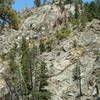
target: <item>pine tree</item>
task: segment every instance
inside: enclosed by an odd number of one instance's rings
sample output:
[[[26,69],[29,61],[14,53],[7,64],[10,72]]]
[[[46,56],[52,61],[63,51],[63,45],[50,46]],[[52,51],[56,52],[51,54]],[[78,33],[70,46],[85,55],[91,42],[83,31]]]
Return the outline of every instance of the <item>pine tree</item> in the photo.
[[[32,72],[34,68],[35,64],[36,54],[37,56],[37,50],[36,49],[38,48],[34,47],[30,49],[28,48],[28,44],[25,38],[23,36],[21,46],[22,57],[21,62],[22,68],[22,72],[26,85],[27,83],[27,87],[30,93],[31,90],[33,85],[32,76]]]
[[[13,95],[13,94],[16,95],[13,98],[19,98],[20,95],[20,93],[19,93],[19,85],[18,82],[19,82],[19,77],[18,77],[18,66],[16,62],[16,55],[17,54],[16,51],[17,51],[16,46],[15,46],[10,50],[10,52],[7,54],[8,64],[9,64],[9,70],[8,70],[8,73],[6,73],[7,74],[7,77],[5,77],[6,84],[8,85],[9,89],[10,89],[11,95]],[[7,78],[8,77],[8,78]]]
[[[21,79],[24,79],[24,81],[23,80],[21,81],[22,86],[21,89],[23,92],[22,95],[24,95],[26,99],[27,98],[28,99],[28,95],[29,95],[28,93],[29,93],[29,87],[31,82],[31,77],[30,77],[30,59],[29,59],[29,48],[28,48],[28,42],[26,41],[25,37],[22,37],[22,39],[20,44],[20,55],[23,56],[20,59],[21,66],[18,66],[21,67],[21,70],[19,69],[19,71],[21,76]],[[22,75],[21,74],[22,74]]]
[[[86,17],[88,18],[89,12],[89,3],[87,2],[85,3],[84,4],[84,12]]]
[[[81,100],[81,97],[83,95],[82,91],[81,80],[81,69],[80,69],[82,64],[80,63],[82,62],[78,61],[76,66],[73,71],[73,77],[74,81],[78,81],[76,82],[78,87],[79,87],[79,95],[76,97],[80,98],[80,100]]]
[[[81,15],[81,22],[80,20],[82,27],[83,28],[84,28],[86,24],[86,23],[88,20],[87,15],[86,17],[86,12],[83,11]]]
[[[84,8],[81,13],[81,22],[82,28],[84,28],[87,21],[88,21],[88,17],[89,13],[88,8],[89,5],[88,2],[84,3],[83,9]]]
[[[14,74],[17,68],[17,65],[15,61],[16,53],[16,48],[15,47],[11,49],[8,55],[9,63],[10,69],[10,73]]]
[[[100,20],[100,5],[97,6],[97,11],[96,18]]]
[[[82,10],[83,1],[81,0],[78,1],[81,9]]]
[[[38,8],[41,4],[41,0],[35,0],[34,3]]]
[[[51,92],[44,87],[48,86],[48,82],[47,81],[49,77],[47,73],[48,73],[48,71],[46,67],[46,63],[42,61],[40,66],[39,69],[36,79],[37,80],[35,80],[37,85],[35,85],[39,88],[37,88],[37,92],[36,97],[37,95],[38,100],[49,100],[51,97]]]
[[[89,12],[89,16],[88,17],[89,21],[92,21],[95,17],[96,19],[97,9],[97,4],[96,6],[95,2],[92,1],[89,5],[89,9],[88,7]]]
[[[32,73],[36,65],[35,65],[37,54],[37,49],[36,45],[35,47],[29,49],[28,47],[28,43],[24,37],[23,37],[21,42],[20,45],[20,54],[19,53],[19,51],[18,53],[16,47],[15,49],[16,45],[13,49],[12,48],[8,54],[8,60],[10,68],[9,72],[11,80],[12,80],[12,84],[16,87],[14,87],[15,91],[17,88],[17,91],[23,99],[23,95],[26,99],[27,95],[29,99],[30,98],[29,95],[30,95],[33,88],[33,80],[32,76],[33,77]],[[16,54],[23,55],[22,56],[22,58],[20,60],[21,66],[18,66],[16,63],[16,56],[17,56]],[[20,68],[18,67],[21,67],[21,71],[20,73]],[[23,83],[22,76],[24,80],[24,81]],[[27,87],[27,92],[26,90]]]
[[[23,80],[19,83],[21,83],[20,90],[21,92],[22,90],[22,94],[21,95],[28,99],[32,98],[28,95],[31,95],[31,93],[33,89],[33,72],[36,65],[37,50],[37,48],[35,45],[33,48],[29,48],[28,42],[26,41],[25,37],[22,37],[22,40],[20,44],[20,55],[22,56],[20,60],[21,66],[18,67],[21,67],[21,73],[19,73],[21,77],[21,79],[24,79],[24,82]],[[20,72],[20,69],[19,70]]]
[[[39,44],[40,52],[41,53],[42,53],[46,51],[46,49],[45,44],[43,40],[40,40],[40,46]]]
[[[16,11],[12,9],[12,4],[14,4],[14,1],[12,0],[0,0],[0,27],[2,30],[5,24],[9,24],[10,26],[11,27],[17,30],[19,28],[18,23],[19,25],[19,22]]]
[[[13,88],[16,90],[17,88],[18,95],[19,93],[22,98],[24,97],[30,100],[47,100],[51,98],[51,92],[44,87],[48,86],[48,81],[47,81],[49,77],[48,75],[48,71],[46,67],[46,63],[42,61],[41,63],[36,62],[37,54],[37,48],[36,46],[32,48],[29,49],[28,47],[28,43],[24,37],[23,37],[21,42],[20,45],[20,55],[22,55],[21,59],[20,60],[21,66],[18,66],[16,63],[17,49],[15,48],[16,46],[10,51],[8,59],[10,68],[10,74],[14,83],[14,84],[16,88]],[[21,67],[21,73],[17,73],[18,69],[16,68],[18,68]],[[20,81],[20,77],[22,79],[22,77],[22,75],[25,82],[25,84],[21,79]],[[35,73],[34,74],[35,79],[33,81],[33,74],[31,73]],[[26,89],[27,87],[27,91],[26,93]],[[19,74],[20,74],[19,76],[18,74]],[[26,83],[26,87],[25,85]]]
[[[48,75],[48,71],[46,67],[46,64],[43,60],[40,64],[38,61],[36,68],[35,66],[36,70],[35,68],[35,76],[34,74],[35,78],[34,87],[32,93],[32,100],[49,100],[51,97],[51,92],[45,88],[47,87],[45,86],[48,86],[48,82],[47,81],[49,77]]]
[[[80,13],[79,12],[79,7],[77,3],[75,3],[75,14],[74,15],[75,19],[77,19],[78,21]]]
[[[52,3],[55,3],[55,1],[53,0]]]
[[[95,0],[95,2],[97,6],[97,11],[96,18],[99,19],[100,19],[100,0]]]
[[[98,0],[94,0],[96,1],[93,1],[89,3],[85,2],[87,3],[84,3],[84,8],[85,16],[87,17],[88,21],[92,21],[94,19],[100,19],[100,2],[99,4],[100,1]]]
[[[29,53],[29,61],[30,67],[29,65],[30,69],[29,67],[30,76],[30,80],[31,78],[30,83],[30,89],[34,88],[33,87],[33,81],[32,76],[33,78],[32,73],[34,70],[36,66],[36,62],[37,54],[37,47],[35,46],[32,48],[30,48]]]
[[[72,4],[73,2],[73,0],[65,0],[64,4]]]

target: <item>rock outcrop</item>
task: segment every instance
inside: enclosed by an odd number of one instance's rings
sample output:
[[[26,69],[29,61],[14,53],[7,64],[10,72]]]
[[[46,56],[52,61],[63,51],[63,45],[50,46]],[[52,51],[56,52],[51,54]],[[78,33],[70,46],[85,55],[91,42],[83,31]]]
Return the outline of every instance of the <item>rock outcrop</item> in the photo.
[[[39,58],[44,60],[47,64],[47,69],[48,67],[50,77],[48,81],[49,81],[49,86],[47,87],[53,94],[51,100],[79,100],[81,97],[81,100],[97,100],[98,90],[98,88],[100,93],[100,85],[99,83],[100,79],[100,75],[98,78],[97,75],[100,71],[100,21],[95,19],[93,21],[86,24],[86,26],[83,31],[80,31],[78,27],[76,27],[76,29],[71,30],[71,31],[73,35],[71,36],[66,36],[61,40],[57,40],[54,36],[54,43],[57,45],[53,46],[52,51],[48,52],[44,52],[43,54],[39,55]],[[0,50],[1,54],[0,55],[5,54],[10,51],[10,49],[16,44],[18,48],[19,47],[19,43],[23,35],[27,40],[32,43],[39,43],[41,39],[45,39],[55,34],[57,29],[53,30],[52,27],[54,23],[56,14],[57,6],[53,5],[46,5],[38,8],[34,7],[31,9],[27,8],[20,12],[21,18],[21,25],[20,30],[16,31],[12,29],[7,29],[9,28],[5,27],[0,36]],[[7,62],[6,61],[4,62],[0,57],[0,97],[2,97],[8,93],[8,90],[6,86],[6,82],[3,80],[2,73],[3,73],[7,70],[8,66]],[[63,27],[59,26],[59,29]],[[74,74],[77,73],[79,74]]]

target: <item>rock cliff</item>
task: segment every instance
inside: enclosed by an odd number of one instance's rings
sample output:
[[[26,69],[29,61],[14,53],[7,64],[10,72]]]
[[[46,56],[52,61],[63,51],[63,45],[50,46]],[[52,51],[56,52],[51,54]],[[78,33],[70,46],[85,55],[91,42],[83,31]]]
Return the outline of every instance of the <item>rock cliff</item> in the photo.
[[[54,44],[54,46],[52,46],[52,50],[49,52],[45,52],[42,54],[40,54],[38,58],[45,60],[47,64],[47,69],[48,67],[50,77],[48,81],[49,81],[49,86],[47,87],[53,94],[51,100],[80,100],[81,97],[81,100],[97,100],[98,88],[100,93],[100,83],[99,85],[100,79],[100,75],[98,78],[96,74],[100,73],[100,20],[98,20],[94,19],[92,22],[88,22],[83,30],[76,26],[75,27],[74,29],[70,30],[73,35],[69,36],[65,36],[62,40],[57,40],[57,36],[53,38]],[[18,48],[19,47],[19,43],[23,35],[31,44],[38,44],[41,39],[45,39],[55,34],[57,29],[59,30],[63,28],[64,27],[60,26],[57,28],[53,30],[52,27],[54,23],[56,14],[57,6],[53,5],[46,5],[38,8],[34,7],[30,9],[29,8],[25,8],[22,12],[18,13],[22,16],[20,16],[21,21],[20,28],[18,31],[11,29],[10,29],[6,26],[0,35],[0,55],[5,54],[10,51],[10,49],[16,44]],[[2,74],[4,74],[9,67],[6,61],[3,61],[0,57],[0,96],[1,98],[9,92],[8,87],[7,89],[6,83],[3,79]],[[67,28],[73,26],[72,24],[68,24]],[[74,7],[71,8],[72,12],[74,12]],[[77,76],[77,71],[79,71],[79,73]]]

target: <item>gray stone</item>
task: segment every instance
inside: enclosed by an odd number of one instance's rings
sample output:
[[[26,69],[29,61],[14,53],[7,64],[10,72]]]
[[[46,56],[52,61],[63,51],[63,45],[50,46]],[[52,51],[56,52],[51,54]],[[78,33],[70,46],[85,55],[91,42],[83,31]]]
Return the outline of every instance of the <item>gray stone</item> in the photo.
[[[83,95],[80,100],[85,100],[89,98],[91,99],[89,100],[94,100],[92,96],[96,94],[96,92],[93,87],[97,84],[96,82],[96,78],[93,73],[96,68],[100,67],[100,59],[98,55],[94,54],[94,51],[99,52],[100,50],[100,21],[95,19],[93,21],[86,24],[86,28],[81,32],[79,31],[77,27],[73,30],[70,31],[73,33],[73,36],[67,36],[65,37],[61,40],[57,40],[55,36],[53,37],[54,43],[55,43],[51,52],[45,52],[37,57],[41,59],[40,60],[44,59],[47,64],[47,69],[48,67],[50,77],[48,81],[50,86],[46,87],[53,93],[51,100],[76,100],[76,98],[80,93],[80,89],[79,84],[81,84],[81,88]],[[24,9],[21,13],[20,11],[21,17],[21,26],[19,30],[17,31],[10,29],[6,26],[0,35],[0,54],[4,54],[10,51],[10,50],[14,45],[16,42],[18,49],[20,44],[19,44],[22,37],[23,36],[30,42],[31,45],[34,41],[34,43],[38,44],[41,39],[45,39],[48,37],[55,35],[57,27],[56,29],[53,30],[52,27],[54,23],[56,14],[56,12],[59,7],[55,5],[45,5],[37,8],[33,7],[32,9],[28,8],[24,8]],[[79,83],[80,81],[78,80],[74,80],[73,77],[73,70],[75,69],[76,65],[80,65],[80,74],[81,83]],[[6,72],[9,67],[6,61],[2,61],[0,58],[0,78],[2,73]],[[7,93],[5,81],[1,78],[0,83],[0,92]],[[66,10],[68,8],[74,15],[74,6],[72,5],[65,5]],[[74,42],[72,41],[76,40],[77,42],[77,46],[73,47]],[[61,26],[57,28],[59,29],[60,30],[67,27],[63,27]],[[70,24],[67,28],[72,26],[72,24]],[[18,57],[16,63],[19,63]],[[4,94],[0,93],[0,96],[4,96],[2,95]]]

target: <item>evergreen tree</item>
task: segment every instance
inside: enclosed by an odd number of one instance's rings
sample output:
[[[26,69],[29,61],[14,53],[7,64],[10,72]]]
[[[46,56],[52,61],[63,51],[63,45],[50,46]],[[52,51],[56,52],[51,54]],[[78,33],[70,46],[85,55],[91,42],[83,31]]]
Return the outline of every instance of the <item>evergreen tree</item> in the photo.
[[[75,19],[77,19],[78,21],[80,13],[79,12],[79,7],[77,3],[75,3],[75,14],[74,15]]]
[[[11,95],[15,94],[15,96],[12,98],[16,98],[17,95],[17,98],[19,98],[21,90],[19,93],[20,86],[19,88],[19,82],[18,84],[19,80],[18,70],[18,66],[16,62],[16,53],[17,55],[16,50],[17,52],[16,46],[14,46],[7,55],[8,63],[10,67],[9,66],[8,74],[9,80],[5,78],[7,86],[8,85],[10,89],[11,92],[12,90],[12,94]]]
[[[97,15],[96,13],[97,17],[96,15],[97,19],[100,19],[100,0],[95,0],[97,7]]]
[[[19,54],[23,57],[20,58],[21,67],[20,65],[21,69],[21,73],[19,73],[23,75],[21,75],[21,79],[24,79],[25,80],[21,82],[23,83],[20,84],[22,84],[22,88],[21,89],[23,92],[23,94],[21,94],[26,96],[24,97],[28,99],[30,97],[28,97],[30,90],[29,89],[31,81],[31,77],[29,76],[31,76],[30,69],[30,64],[29,51],[28,44],[25,38],[23,36],[20,46],[21,54]]]
[[[35,0],[34,3],[38,8],[41,4],[41,0]]]
[[[40,95],[39,100],[46,100],[50,99],[51,95],[50,90],[49,92],[46,88],[45,90],[45,86],[48,86],[48,82],[47,81],[49,77],[47,73],[48,71],[46,67],[46,63],[45,62],[41,62],[41,66],[40,67],[41,71],[39,77],[40,81],[39,88]]]
[[[49,100],[51,98],[51,92],[44,87],[48,86],[48,82],[47,81],[49,77],[47,73],[48,73],[48,71],[46,67],[46,63],[42,61],[38,71],[36,71],[37,73],[36,72],[35,87],[36,88],[35,91],[38,91],[34,94],[35,98],[37,98],[37,100]],[[36,87],[37,87],[37,88]]]
[[[16,53],[16,48],[15,47],[11,49],[8,55],[9,63],[10,69],[10,73],[14,74],[17,68],[17,65],[15,61]]]
[[[94,19],[100,19],[100,7],[99,0],[95,0],[95,2],[93,1],[89,3],[84,3],[84,8],[85,16],[87,17],[88,21],[92,21]]]
[[[80,20],[82,27],[83,28],[84,28],[86,24],[86,23],[88,20],[87,15],[86,17],[86,12],[84,10],[81,15],[81,22]]]
[[[88,18],[89,12],[89,3],[87,2],[85,3],[84,4],[84,12],[86,17]]]
[[[82,28],[84,28],[86,23],[88,20],[88,14],[89,16],[88,7],[89,5],[88,2],[84,3],[83,9],[84,8],[81,13],[81,22]]]
[[[46,49],[45,44],[43,40],[40,40],[40,45],[39,46],[40,50],[40,54],[46,51]]]
[[[97,11],[96,18],[100,20],[100,5],[97,6]]]
[[[93,1],[89,4],[88,11],[89,15],[88,16],[88,20],[90,21],[94,19],[95,17],[96,19],[97,14],[96,16],[97,12],[97,6],[95,2]]]
[[[72,4],[73,2],[73,0],[65,0],[64,4]]]
[[[34,47],[30,49],[28,48],[28,44],[25,38],[23,36],[21,46],[22,57],[21,62],[22,68],[22,72],[26,85],[27,83],[27,87],[30,93],[31,90],[33,85],[32,76],[32,72],[34,68],[35,64],[35,61],[37,53],[36,47]]]
[[[53,0],[52,3],[55,3],[55,1]]]
[[[22,55],[21,59],[20,60],[21,66],[19,66],[16,64],[16,56],[17,56],[16,54],[18,53],[16,48],[15,48],[16,46],[12,49],[11,50],[9,53],[9,57],[8,58],[10,69],[10,73],[12,81],[13,82],[15,87],[14,86],[15,91],[17,88],[18,95],[19,93],[22,98],[22,100],[26,99],[26,98],[30,100],[46,100],[50,99],[51,95],[50,91],[49,91],[44,87],[48,86],[48,82],[47,81],[49,77],[48,75],[48,71],[46,67],[46,63],[42,61],[41,63],[37,62],[36,63],[37,52],[37,48],[36,46],[32,48],[29,49],[28,44],[28,43],[24,37],[23,37],[21,42],[20,45],[20,55]],[[21,72],[22,73],[17,73],[19,68],[19,72],[20,72],[20,71],[19,67],[21,67]],[[33,72],[34,74],[35,79],[33,81]],[[26,90],[27,87],[27,92]],[[24,81],[22,80],[24,79]],[[23,82],[25,81],[25,83]],[[23,76],[23,79],[22,78]]]
[[[21,66],[19,66],[18,68],[18,65],[16,63],[16,59],[17,49],[15,48],[11,49],[11,50],[8,55],[8,59],[10,68],[10,72],[9,70],[11,76],[10,76],[12,80],[12,81],[16,88],[15,87],[15,91],[17,88],[17,92],[22,96],[22,99],[24,95],[25,98],[28,96],[27,100],[29,97],[29,96],[31,93],[33,86],[33,81],[32,76],[33,78],[32,73],[36,65],[35,64],[37,53],[37,49],[38,48],[34,47],[30,49],[28,47],[28,43],[24,37],[23,37],[21,42],[20,45],[20,55],[22,55],[22,58],[20,60]],[[23,75],[23,78],[25,82],[25,84],[22,79],[22,78]],[[21,67],[21,72],[20,74],[20,70],[19,67]],[[27,92],[26,90],[27,87]],[[22,73],[22,76],[21,75]]]
[[[80,7],[82,11],[82,7],[83,1],[82,0],[78,0],[78,2],[80,6]]]
[[[76,80],[77,86],[78,88],[79,86],[79,95],[76,97],[79,98],[79,100],[81,100],[81,96],[83,95],[82,91],[81,80],[81,69],[80,69],[82,65],[80,61],[78,61],[75,68],[73,70],[73,78],[75,82]]]
[[[19,22],[16,11],[12,9],[12,4],[14,4],[14,1],[12,0],[0,0],[0,28],[2,29],[6,23],[7,24],[8,24],[13,28],[17,30],[19,28],[18,25]]]

